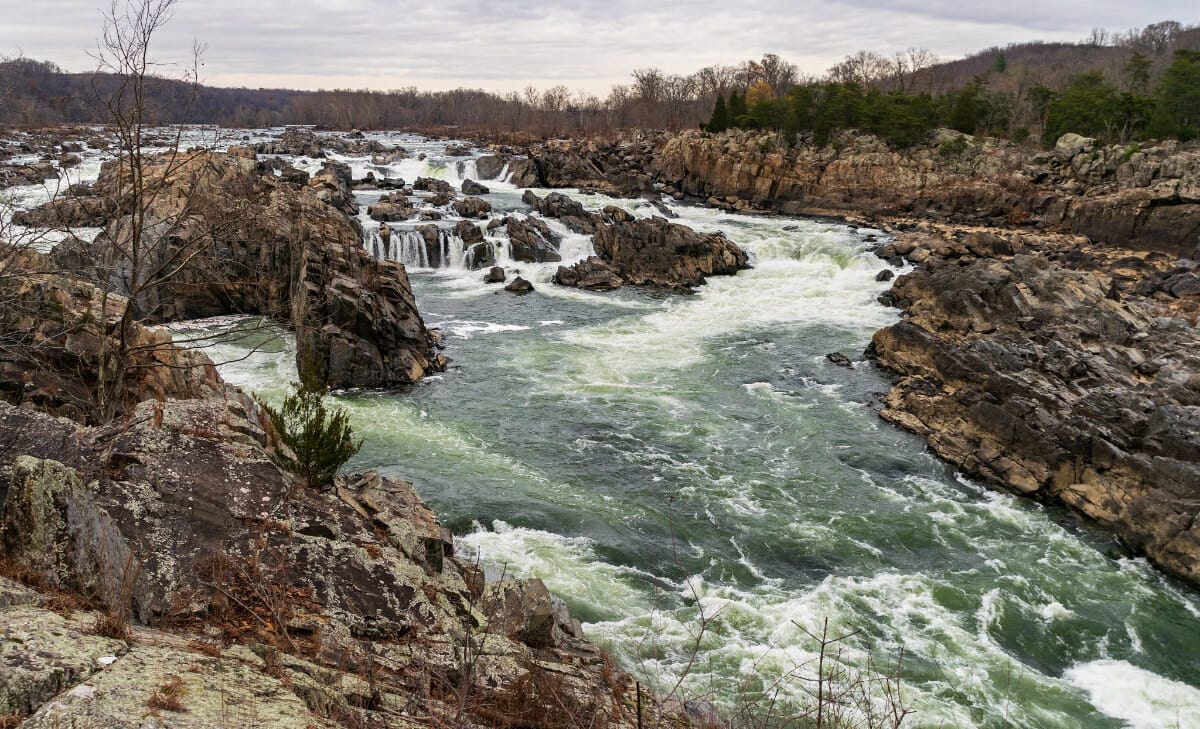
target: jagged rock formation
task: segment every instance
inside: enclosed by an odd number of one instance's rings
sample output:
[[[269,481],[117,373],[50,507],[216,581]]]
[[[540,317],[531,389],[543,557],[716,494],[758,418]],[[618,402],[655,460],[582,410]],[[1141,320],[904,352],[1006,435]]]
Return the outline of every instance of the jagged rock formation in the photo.
[[[883,417],[927,438],[932,450],[970,475],[1023,494],[1062,503],[1115,531],[1132,548],[1174,575],[1200,585],[1200,337],[1194,323],[1200,315],[1200,294],[1175,295],[1169,282],[1191,281],[1194,266],[1175,266],[1168,255],[1090,246],[1084,241],[999,232],[946,236],[922,234],[903,235],[884,255],[921,253],[922,268],[898,278],[887,299],[906,310],[904,320],[875,334],[869,354],[902,377],[887,395]]]
[[[121,255],[115,266],[105,260],[108,252],[131,250],[130,216],[115,217],[93,244],[77,242],[57,247],[55,256],[62,266],[85,275],[104,275],[117,290],[132,294],[136,316],[143,321],[162,322],[236,313],[268,315],[289,323],[297,331],[298,361],[313,363],[334,387],[383,387],[410,383],[443,366],[416,308],[405,269],[397,263],[378,260],[363,249],[358,222],[347,215],[356,211],[348,166],[329,162],[303,186],[274,176],[256,161],[250,149],[233,149],[230,154],[192,153],[179,157],[160,156],[150,161],[146,171],[152,189],[138,277],[144,279],[159,270],[172,270],[161,284],[129,292],[127,283],[134,274],[129,256]],[[94,187],[100,198],[115,199],[116,169],[107,165]]]
[[[89,283],[52,274],[56,267],[48,257],[29,250],[11,250],[0,245],[0,289],[5,303],[0,314],[0,399],[84,422],[92,417],[97,407],[96,388],[102,347],[111,352],[118,348],[116,328],[129,302],[113,295],[107,303],[107,317],[101,323],[99,314],[104,308],[99,291]],[[115,395],[117,412],[125,412],[144,399],[194,398],[212,395],[220,389],[215,369],[201,354],[169,346],[170,334],[137,326],[126,341],[130,357],[123,386]]]
[[[174,693],[189,727],[222,725],[257,708],[268,726],[437,726],[447,721],[561,726],[569,715],[594,717],[600,726],[635,726],[636,718],[628,703],[632,682],[581,636],[579,625],[538,580],[487,583],[476,566],[455,556],[453,541],[408,483],[370,473],[341,476],[330,491],[311,490],[275,465],[282,444],[255,399],[222,384],[206,359],[163,342],[148,381],[170,383],[182,364],[206,374],[201,393],[184,386],[145,395],[120,419],[94,428],[38,411],[38,401],[0,407],[0,564],[5,572],[92,613],[63,618],[40,605],[48,599],[0,579],[0,663],[7,668],[0,686],[0,714],[29,715],[25,726],[99,725],[137,727],[148,712],[169,711],[151,698],[169,680],[182,681],[187,690]],[[161,628],[112,639],[126,618]],[[5,337],[21,334],[36,321],[6,322]]]
[[[704,283],[706,276],[731,275],[749,266],[747,254],[722,234],[701,234],[685,226],[671,223],[659,217],[638,220],[621,208],[606,206],[600,214],[587,212],[581,204],[559,193],[550,193],[544,199],[527,190],[521,199],[543,215],[559,219],[575,232],[593,234],[593,244],[597,254],[570,267],[560,266],[553,280],[561,285],[598,290],[611,290],[626,284],[663,287],[685,292]]]
[[[581,186],[631,196],[654,192],[650,173],[652,156],[666,135],[638,131],[611,141],[567,139],[552,140],[525,148],[521,156],[491,155],[476,160],[481,178],[493,179],[507,163],[509,171],[509,181],[520,187],[562,187]]]
[[[963,223],[1060,229],[1084,234],[1093,240],[1167,252],[1177,256],[1194,256],[1200,241],[1200,150],[1170,140],[1142,150],[1135,145],[1101,147],[1093,140],[1067,134],[1052,152],[1036,153],[1004,141],[973,138],[943,129],[929,144],[906,151],[893,151],[873,137],[847,135],[834,146],[782,148],[771,134],[735,132],[714,136],[691,130],[668,140],[655,159],[654,170],[668,192],[697,196],[719,206],[765,207],[791,214],[823,214],[846,211],[867,215],[924,217]]]

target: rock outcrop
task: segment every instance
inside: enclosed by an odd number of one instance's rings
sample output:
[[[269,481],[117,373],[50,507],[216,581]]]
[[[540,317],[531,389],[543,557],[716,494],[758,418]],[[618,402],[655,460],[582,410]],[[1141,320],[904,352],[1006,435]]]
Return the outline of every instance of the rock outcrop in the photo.
[[[1090,246],[1084,241],[1052,241],[1014,234],[968,234],[955,239],[918,236],[919,246],[902,237],[896,247],[925,253],[922,268],[898,278],[887,300],[905,309],[905,320],[876,333],[869,353],[901,378],[886,397],[883,417],[927,438],[932,449],[965,473],[1016,492],[1063,504],[1113,530],[1135,551],[1176,576],[1200,585],[1200,335],[1194,323],[1200,315],[1200,295],[1173,296],[1166,282],[1189,278],[1166,255]]]
[[[129,354],[122,380],[105,405],[97,400],[97,385],[103,353],[121,350],[117,332],[129,302],[116,295],[103,302],[99,291],[89,283],[49,273],[56,268],[48,257],[29,250],[6,249],[0,243],[0,288],[5,304],[0,311],[0,398],[15,405],[34,408],[82,422],[94,419],[102,407],[113,413],[126,413],[143,399],[199,398],[220,391],[216,372],[207,358],[195,352],[172,347],[170,334],[134,325],[129,329],[124,348]]]
[[[1169,140],[1144,149],[1135,146],[1100,146],[1090,139],[1068,134],[1052,152],[1037,153],[1005,141],[973,138],[943,129],[926,145],[905,151],[893,150],[871,136],[845,134],[835,146],[783,148],[772,134],[733,132],[714,136],[695,131],[684,132],[666,142],[654,161],[654,171],[667,192],[690,195],[721,206],[772,209],[791,214],[822,214],[846,212],[870,216],[906,216],[972,224],[1007,225],[1082,233],[1094,241],[1193,257],[1200,242],[1200,149]]]
[[[616,288],[612,285],[618,279],[624,284],[664,287],[687,293],[704,282],[708,275],[731,275],[749,266],[747,253],[720,233],[701,234],[685,226],[656,217],[650,219],[630,220],[598,225],[593,240],[597,255],[570,268],[560,267],[555,277],[556,283],[599,289]]]
[[[525,262],[553,262],[562,260],[558,250],[561,238],[550,229],[543,221],[529,217],[506,216],[502,221],[498,221],[504,228],[510,240],[511,248],[511,256],[513,260]]]
[[[274,176],[254,159],[253,152],[235,150],[230,154],[198,153],[179,158],[158,157],[150,161],[146,171],[152,190],[143,230],[140,266],[135,269],[128,254],[114,267],[104,265],[106,251],[131,251],[132,223],[129,215],[113,219],[91,245],[79,242],[57,248],[54,254],[61,264],[88,276],[105,269],[110,286],[131,296],[138,320],[164,322],[227,314],[256,314],[274,317],[290,324],[297,331],[298,361],[313,363],[334,387],[384,387],[411,383],[442,366],[414,302],[404,266],[372,257],[363,247],[359,223],[348,215],[356,210],[348,167],[330,162],[304,186]],[[116,171],[109,165],[94,186],[99,196],[112,195]],[[155,280],[154,285],[129,287],[134,280]]]
[[[636,726],[627,698],[633,683],[582,637],[579,625],[536,579],[488,584],[474,563],[456,557],[453,541],[408,483],[368,473],[339,476],[329,491],[309,489],[276,465],[283,446],[256,400],[220,382],[206,358],[163,344],[158,362],[147,362],[149,381],[171,382],[185,355],[202,358],[188,366],[206,374],[207,389],[144,393],[123,417],[93,428],[39,411],[42,402],[0,403],[0,568],[81,611],[65,618],[44,607],[47,598],[0,578],[0,666],[0,711],[36,727],[75,725],[137,726],[148,713],[180,711],[192,727],[220,725],[257,708],[269,726],[431,726],[445,721],[559,726],[571,715],[594,717],[604,726]],[[5,323],[8,338],[38,324],[23,319]]]

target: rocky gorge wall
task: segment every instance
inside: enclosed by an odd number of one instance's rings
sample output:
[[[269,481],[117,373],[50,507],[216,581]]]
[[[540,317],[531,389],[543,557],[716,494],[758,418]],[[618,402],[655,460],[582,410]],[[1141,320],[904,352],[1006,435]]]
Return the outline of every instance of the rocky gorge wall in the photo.
[[[1161,251],[1179,257],[1195,257],[1200,241],[1200,148],[1169,141],[1141,148],[1137,145],[1104,146],[1077,135],[1065,135],[1051,152],[1035,152],[1001,140],[979,139],[941,129],[929,144],[906,151],[892,150],[874,137],[848,135],[832,146],[781,148],[774,136],[750,132],[735,132],[714,136],[691,130],[667,140],[653,160],[653,170],[666,191],[696,196],[716,204],[770,209],[789,214],[850,213],[861,216],[910,217],[978,225],[1011,226],[1036,230],[1080,232],[1093,241]]]

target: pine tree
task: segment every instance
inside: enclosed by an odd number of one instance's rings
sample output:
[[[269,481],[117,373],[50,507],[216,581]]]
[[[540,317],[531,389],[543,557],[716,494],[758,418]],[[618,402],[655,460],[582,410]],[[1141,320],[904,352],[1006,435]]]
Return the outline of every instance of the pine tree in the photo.
[[[728,123],[730,127],[740,127],[743,123],[742,118],[746,116],[747,112],[747,105],[744,97],[736,91],[731,93],[728,105]]]
[[[705,128],[711,133],[719,133],[725,131],[729,126],[728,112],[725,99],[723,95],[718,95],[712,116]]]
[[[326,409],[323,400],[329,388],[315,375],[316,367],[305,366],[300,373],[300,382],[285,399],[281,408],[276,409],[259,399],[281,439],[292,451],[295,457],[285,458],[288,469],[305,480],[309,486],[319,488],[330,486],[340,467],[361,449],[363,440],[355,441],[347,412],[342,408]]]
[[[1181,49],[1175,51],[1173,63],[1168,67],[1158,85],[1156,105],[1149,129],[1153,136],[1175,136],[1185,141],[1200,137],[1200,51]]]

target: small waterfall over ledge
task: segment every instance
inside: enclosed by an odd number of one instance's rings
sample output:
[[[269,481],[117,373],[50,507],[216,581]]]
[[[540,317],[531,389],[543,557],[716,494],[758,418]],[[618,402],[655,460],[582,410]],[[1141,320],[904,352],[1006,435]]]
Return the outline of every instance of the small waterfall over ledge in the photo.
[[[399,262],[410,268],[471,268],[471,252],[461,237],[452,230],[427,225],[412,229],[392,229],[390,235],[382,237],[378,230],[368,232],[365,246],[375,257]]]

